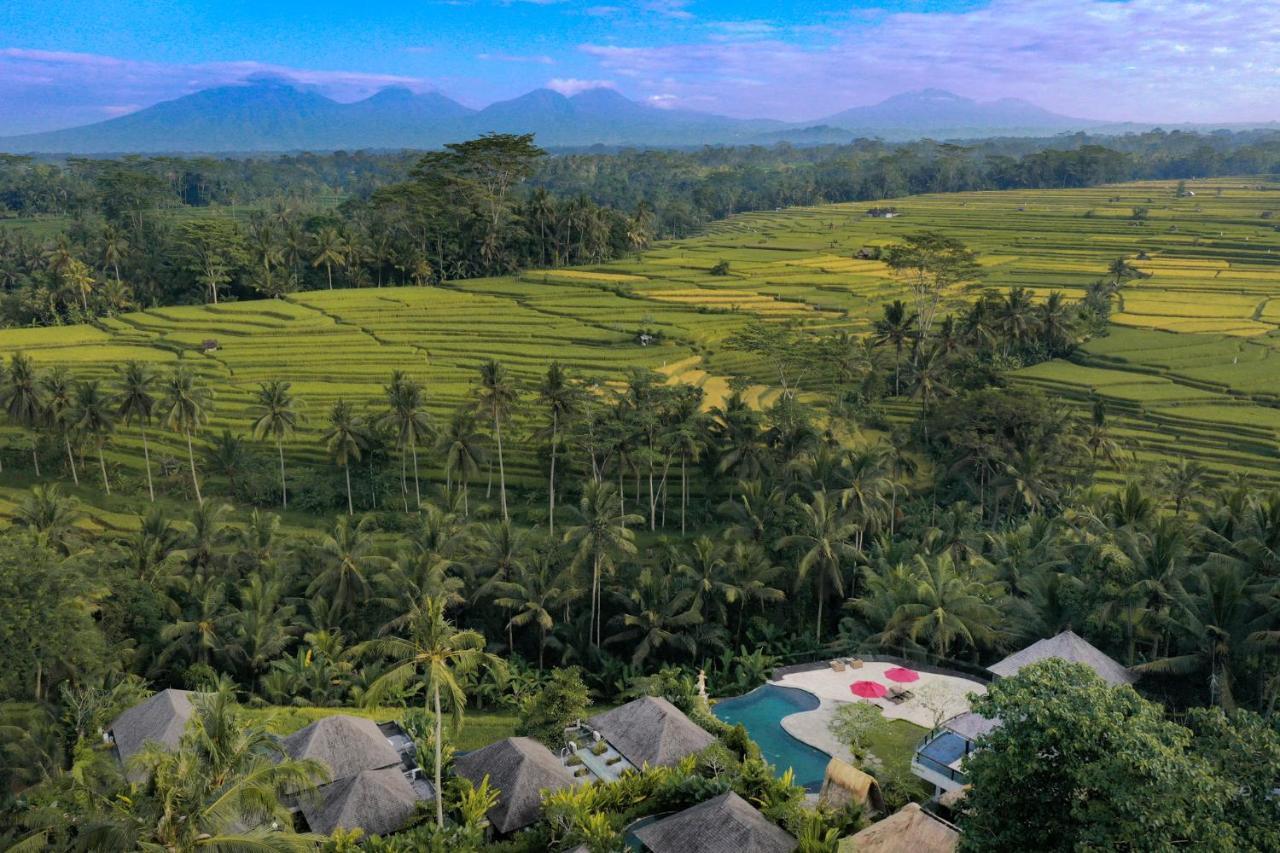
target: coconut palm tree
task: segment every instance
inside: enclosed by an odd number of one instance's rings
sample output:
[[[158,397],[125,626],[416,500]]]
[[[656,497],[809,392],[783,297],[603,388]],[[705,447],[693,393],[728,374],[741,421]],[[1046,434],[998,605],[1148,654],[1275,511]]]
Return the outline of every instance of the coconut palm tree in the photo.
[[[686,513],[688,502],[688,485],[687,468],[690,463],[697,463],[708,444],[709,419],[701,410],[703,392],[699,389],[692,389],[697,393],[685,393],[678,395],[672,414],[672,422],[664,437],[664,442],[671,452],[680,458],[680,524],[682,536],[686,533]]]
[[[365,696],[366,704],[373,706],[390,694],[400,691],[419,679],[423,679],[434,711],[434,779],[437,790],[442,790],[443,698],[447,698],[455,731],[462,726],[466,695],[459,679],[483,669],[503,670],[503,661],[485,651],[485,638],[477,631],[457,629],[445,616],[443,602],[427,596],[401,619],[397,627],[402,635],[381,637],[363,643],[350,650],[353,656],[387,660],[392,667],[370,684]],[[436,825],[444,827],[443,797],[436,797]]]
[[[14,513],[14,524],[32,531],[41,544],[68,554],[70,536],[82,516],[76,498],[63,496],[57,483],[46,485],[36,484],[20,501]]]
[[[343,469],[345,475],[349,517],[354,514],[350,472],[350,466],[353,461],[358,462],[368,445],[368,438],[362,420],[351,405],[342,398],[338,398],[333,405],[328,416],[328,425],[322,437],[327,451],[336,464]]]
[[[401,371],[393,371],[390,383],[383,388],[387,406],[381,422],[396,433],[397,443],[401,451],[402,469],[402,490],[407,511],[407,489],[404,472],[404,449],[408,449],[413,461],[416,507],[421,510],[422,504],[419,477],[417,447],[424,442],[430,442],[434,435],[434,429],[424,406],[424,393],[422,385]]]
[[[388,568],[391,561],[375,552],[375,543],[369,531],[372,523],[367,519],[355,524],[348,518],[339,517],[330,533],[320,540],[317,547],[309,549],[310,559],[318,563],[319,568],[307,590],[308,597],[323,592],[330,603],[330,618],[339,621],[353,613],[358,605],[368,598],[371,579],[375,572]]]
[[[609,636],[607,643],[612,644],[626,643],[632,649],[631,664],[641,666],[651,655],[664,647],[672,647],[693,655],[696,645],[689,629],[704,623],[703,615],[693,605],[689,591],[677,588],[674,575],[646,565],[627,586],[627,593],[618,595],[627,611],[621,617],[621,630]]]
[[[193,487],[199,504],[204,504],[194,459],[193,436],[208,420],[213,397],[212,391],[200,382],[189,368],[178,364],[167,378],[163,390],[162,415],[167,428],[184,436],[188,447],[189,463]]]
[[[343,266],[346,262],[346,246],[342,236],[337,227],[327,226],[318,230],[313,239],[312,266],[316,268],[323,266],[326,271],[327,280],[329,290],[333,289],[332,269],[334,265]]]
[[[65,367],[58,365],[51,369],[41,377],[40,381],[43,391],[44,408],[43,421],[62,436],[74,485],[79,485],[77,470],[71,442],[73,431],[70,422],[74,391],[73,381]]]
[[[105,463],[104,446],[115,426],[115,414],[112,409],[110,399],[103,389],[100,380],[94,379],[78,383],[68,418],[68,424],[73,431],[90,439],[95,447],[100,464],[100,469],[106,494],[110,495],[111,491]]]
[[[529,552],[528,533],[512,526],[508,521],[480,526],[473,557],[468,561],[469,571],[474,579],[483,578],[475,587],[473,602],[495,596],[498,584],[508,581],[523,568]],[[514,654],[513,632],[508,624],[508,651]]]
[[[503,421],[507,419],[517,399],[517,391],[506,369],[498,360],[489,359],[480,368],[479,385],[476,402],[478,411],[493,422],[499,471],[500,491],[500,503],[503,520],[509,521],[505,483],[505,473],[501,429]]]
[[[295,432],[299,419],[298,404],[291,392],[291,382],[274,379],[260,384],[249,410],[254,419],[251,429],[256,440],[263,440],[269,436],[273,438],[277,446],[282,494],[282,507],[287,508],[288,500],[283,449],[283,440]]]
[[[999,627],[1003,618],[1000,609],[992,603],[1002,597],[998,585],[990,584],[965,576],[956,566],[949,551],[925,559],[924,555],[916,554],[912,564],[914,581],[905,599],[900,601],[885,632],[890,636],[901,634],[932,652],[938,658],[949,658],[956,649],[957,642],[975,652],[993,646],[1000,637]]]
[[[553,610],[562,603],[565,592],[561,584],[562,574],[545,553],[517,566],[509,580],[493,583],[493,589],[497,596],[493,603],[513,613],[507,625],[516,627],[535,626],[539,633],[538,670],[543,671],[548,637],[555,625]]]
[[[447,480],[446,489],[451,496],[454,483],[462,483],[463,511],[464,516],[469,515],[469,490],[471,479],[479,470],[484,459],[483,435],[477,430],[475,414],[465,409],[460,409],[454,413],[447,428],[439,437],[437,451],[442,455]]]
[[[5,414],[9,416],[9,420],[31,433],[31,464],[36,468],[36,476],[40,476],[40,452],[38,448],[39,431],[45,417],[45,394],[40,385],[40,374],[30,357],[21,352],[15,352],[9,358],[9,370],[4,376],[4,384],[0,388],[0,402],[4,403]]]
[[[613,561],[619,557],[636,553],[634,534],[628,525],[639,524],[644,520],[640,515],[623,513],[614,485],[607,482],[590,482],[585,485],[579,505],[573,510],[579,524],[567,529],[564,540],[575,548],[575,565],[591,565],[591,616],[589,635],[597,647],[601,641],[601,575],[604,570],[613,566]]]
[[[558,362],[552,362],[538,391],[539,397],[545,408],[550,419],[545,434],[550,446],[550,459],[548,489],[548,534],[554,537],[555,519],[555,499],[557,455],[562,439],[562,431],[578,413],[580,392],[576,385],[570,381],[566,373]]]
[[[799,548],[803,553],[797,565],[796,583],[800,585],[811,573],[816,581],[817,612],[814,635],[821,641],[823,607],[829,583],[838,595],[844,596],[843,564],[859,555],[858,549],[851,542],[857,531],[857,525],[841,512],[836,501],[829,500],[826,491],[819,491],[809,504],[794,500],[802,515],[801,532],[784,537],[778,545],[783,548]]]
[[[895,397],[900,393],[900,371],[903,351],[916,335],[917,314],[913,313],[902,300],[896,300],[884,306],[883,317],[875,322],[872,340],[878,345],[891,345],[895,353],[894,392]]]
[[[152,370],[140,362],[132,361],[127,363],[118,372],[117,409],[116,414],[127,425],[138,424],[142,435],[147,482],[150,500],[154,503],[155,497],[149,453],[148,430],[154,415],[156,404],[156,376]]]

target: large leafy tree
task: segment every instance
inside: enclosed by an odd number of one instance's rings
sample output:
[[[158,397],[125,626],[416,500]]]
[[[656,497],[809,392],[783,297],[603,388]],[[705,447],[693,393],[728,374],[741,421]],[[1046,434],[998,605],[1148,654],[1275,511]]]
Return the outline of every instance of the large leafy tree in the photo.
[[[1023,668],[1016,676],[995,682],[973,705],[975,711],[1002,724],[984,737],[963,766],[971,785],[961,807],[961,850],[984,851],[1176,850],[1209,843],[1216,849],[1232,849],[1233,830],[1227,808],[1233,797],[1232,785],[1214,772],[1210,764],[1190,752],[1192,733],[1166,719],[1160,706],[1141,698],[1130,686],[1111,687],[1084,665],[1053,659]]]

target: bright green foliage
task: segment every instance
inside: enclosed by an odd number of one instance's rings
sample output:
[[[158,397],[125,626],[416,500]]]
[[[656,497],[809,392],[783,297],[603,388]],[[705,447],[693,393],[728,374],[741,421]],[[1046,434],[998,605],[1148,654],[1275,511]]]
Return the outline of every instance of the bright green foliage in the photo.
[[[553,670],[545,683],[521,701],[520,718],[517,734],[533,737],[546,745],[554,751],[564,746],[566,728],[586,717],[591,701],[588,689],[582,680],[580,670],[576,667],[566,667]]]

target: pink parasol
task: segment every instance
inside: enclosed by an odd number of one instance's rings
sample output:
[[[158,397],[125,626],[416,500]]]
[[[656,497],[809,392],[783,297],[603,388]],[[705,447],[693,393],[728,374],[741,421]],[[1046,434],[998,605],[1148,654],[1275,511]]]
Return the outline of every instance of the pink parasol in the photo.
[[[889,669],[884,672],[884,676],[893,681],[901,683],[913,682],[919,680],[919,673],[904,667],[897,667]]]
[[[854,681],[850,686],[850,692],[856,696],[866,698],[881,698],[887,695],[887,688],[878,682],[866,680]]]

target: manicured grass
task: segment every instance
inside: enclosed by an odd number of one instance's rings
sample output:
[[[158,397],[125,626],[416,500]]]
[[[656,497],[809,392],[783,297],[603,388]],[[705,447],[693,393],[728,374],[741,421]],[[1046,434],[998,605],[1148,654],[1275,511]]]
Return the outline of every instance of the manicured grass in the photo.
[[[870,752],[884,764],[889,776],[907,785],[923,789],[927,787],[912,774],[910,768],[912,757],[921,740],[928,734],[927,730],[904,720],[892,720],[882,719],[872,732],[868,739]]]

